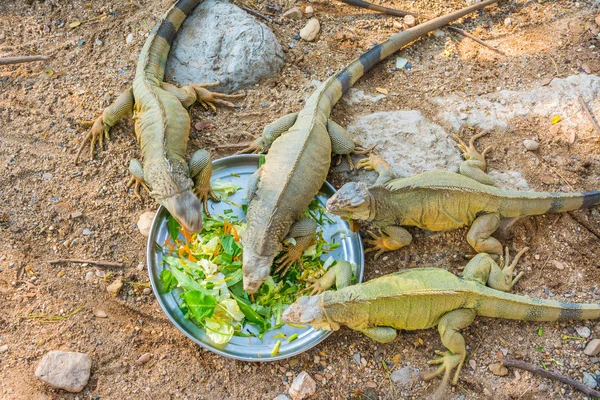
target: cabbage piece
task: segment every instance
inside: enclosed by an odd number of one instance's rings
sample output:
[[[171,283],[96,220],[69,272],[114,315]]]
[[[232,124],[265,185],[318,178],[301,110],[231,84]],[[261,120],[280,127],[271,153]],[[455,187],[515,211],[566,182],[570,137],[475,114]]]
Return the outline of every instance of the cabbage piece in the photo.
[[[229,298],[221,301],[219,304],[226,311],[226,315],[234,320],[239,322],[245,317],[244,313],[240,309],[235,299]]]
[[[234,329],[232,325],[221,319],[213,318],[206,318],[204,321],[205,331],[208,337],[216,344],[224,344],[230,341],[234,333]]]

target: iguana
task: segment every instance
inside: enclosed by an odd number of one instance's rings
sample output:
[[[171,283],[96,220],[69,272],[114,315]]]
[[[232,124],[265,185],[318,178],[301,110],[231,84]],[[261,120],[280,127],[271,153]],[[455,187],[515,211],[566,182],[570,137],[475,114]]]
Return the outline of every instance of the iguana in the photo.
[[[288,265],[298,259],[314,233],[315,225],[298,219],[312,200],[325,181],[331,163],[331,153],[347,156],[356,149],[351,135],[341,126],[329,119],[332,108],[347,90],[362,76],[380,61],[422,36],[472,12],[492,4],[498,0],[487,0],[398,33],[383,43],[375,46],[325,81],[313,92],[300,112],[287,115],[266,126],[262,135],[247,150],[267,152],[265,164],[249,179],[248,196],[247,228],[242,236],[243,256],[244,289],[250,293],[255,292],[269,275],[274,258],[282,248],[282,241],[287,237],[295,238],[295,243],[287,249],[286,261]]]
[[[507,190],[496,187],[493,179],[485,173],[486,166],[485,155],[489,148],[480,153],[476,149],[473,142],[485,133],[473,136],[468,146],[460,140],[459,146],[466,160],[460,165],[460,173],[440,170],[429,171],[409,177],[395,179],[390,167],[380,156],[374,153],[357,163],[357,168],[374,169],[380,174],[373,187],[368,188],[364,183],[346,183],[326,203],[327,211],[354,221],[361,220],[369,221],[383,232],[379,236],[371,232],[372,239],[367,242],[374,246],[365,252],[376,251],[376,258],[384,252],[398,249],[411,243],[412,235],[401,226],[412,226],[431,231],[446,231],[468,226],[467,241],[478,252],[490,253],[496,257],[502,254],[502,244],[491,236],[499,227],[501,220],[533,215],[571,211],[600,203],[600,191],[576,193],[560,193],[530,192]]]
[[[506,293],[522,277],[522,272],[513,279],[514,267],[525,249],[518,253],[513,263],[509,265],[508,248],[505,256],[506,264],[498,265],[488,254],[480,253],[470,260],[460,278],[442,268],[414,268],[386,275],[354,286],[344,286],[351,274],[351,266],[345,261],[332,266],[338,271],[328,270],[329,277],[315,282],[312,287],[314,293],[320,294],[298,298],[283,314],[283,321],[301,324],[309,324],[313,327],[328,330],[338,330],[342,324],[360,332],[379,342],[386,343],[394,340],[398,330],[416,330],[432,328],[437,325],[441,340],[447,351],[435,351],[441,357],[428,362],[439,366],[434,372],[424,375],[424,379],[430,379],[443,374],[443,381],[437,393],[441,393],[449,378],[451,371],[457,368],[451,383],[456,384],[467,353],[464,338],[459,331],[471,324],[476,316],[532,321],[546,321],[596,319],[600,317],[600,305],[571,303],[538,299]],[[333,274],[340,276],[336,281],[337,291],[326,290],[334,283]]]
[[[195,84],[179,88],[163,81],[165,67],[170,47],[177,32],[186,17],[202,0],[178,0],[163,16],[155,26],[147,39],[139,57],[133,87],[126,90],[94,121],[87,122],[91,127],[76,156],[76,163],[88,140],[90,140],[90,157],[93,157],[96,141],[102,148],[104,136],[110,140],[109,129],[121,119],[132,115],[135,120],[135,132],[141,150],[143,163],[135,159],[130,160],[129,170],[133,174],[128,187],[135,183],[134,192],[139,198],[139,186],[144,187],[157,202],[167,208],[171,215],[188,231],[192,233],[200,231],[202,227],[202,199],[206,213],[208,197],[218,200],[210,188],[212,170],[209,153],[204,150],[197,150],[187,164],[184,158],[190,133],[190,118],[187,109],[197,102],[216,111],[215,103],[233,108],[234,104],[223,99],[240,97],[240,95],[229,95],[211,92],[205,88],[215,86],[220,83]]]

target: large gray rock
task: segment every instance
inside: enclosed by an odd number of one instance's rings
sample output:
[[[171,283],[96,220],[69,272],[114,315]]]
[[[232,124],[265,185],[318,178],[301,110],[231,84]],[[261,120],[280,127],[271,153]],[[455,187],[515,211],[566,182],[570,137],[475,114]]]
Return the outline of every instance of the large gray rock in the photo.
[[[89,380],[92,361],[87,354],[75,352],[49,351],[42,359],[38,365],[35,372],[36,377],[50,386],[66,390],[70,392],[79,392],[83,390]]]
[[[186,19],[175,40],[169,55],[166,70],[166,80],[182,85],[220,81],[221,85],[210,90],[229,92],[251,85],[262,79],[279,73],[284,63],[284,54],[280,45],[272,32],[264,25],[236,6],[223,0],[207,0],[199,5]]]

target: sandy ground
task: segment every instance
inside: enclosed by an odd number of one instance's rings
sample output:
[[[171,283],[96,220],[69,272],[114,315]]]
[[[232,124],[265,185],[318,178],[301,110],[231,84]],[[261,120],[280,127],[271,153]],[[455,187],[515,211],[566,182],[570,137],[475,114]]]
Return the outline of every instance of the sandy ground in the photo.
[[[314,399],[362,399],[423,398],[434,391],[438,381],[394,385],[386,372],[407,366],[423,370],[441,344],[436,329],[405,333],[392,343],[383,346],[345,328],[333,334],[325,343],[291,360],[272,363],[245,363],[222,358],[197,346],[172,326],[151,294],[144,294],[142,283],[149,283],[145,267],[145,240],[134,225],[143,211],[157,208],[146,194],[141,201],[126,190],[128,160],[139,156],[131,121],[119,123],[112,131],[112,140],[90,160],[74,165],[74,155],[86,131],[76,121],[93,118],[131,83],[145,34],[171,2],[167,0],[60,1],[7,1],[0,3],[0,55],[47,54],[55,57],[49,62],[0,67],[0,188],[0,346],[8,343],[8,351],[0,354],[0,398],[5,399],[209,399],[269,399],[286,392],[293,377],[303,370],[320,378]],[[498,89],[527,89],[550,73],[561,77],[581,73],[599,73],[597,13],[591,1],[506,1],[481,13],[480,18],[466,18],[459,26],[498,46],[508,54],[503,57],[461,36],[428,37],[402,52],[413,63],[409,74],[392,70],[396,57],[384,62],[355,86],[374,95],[376,86],[400,93],[375,104],[338,105],[331,118],[346,126],[356,114],[412,108],[433,119],[438,110],[430,97],[456,93],[473,98]],[[241,110],[220,109],[217,115],[194,107],[191,122],[208,121],[215,127],[192,129],[189,151],[205,147],[217,158],[233,153],[216,146],[255,137],[267,123],[288,112],[299,110],[314,80],[322,80],[369,47],[395,32],[392,18],[345,6],[337,1],[312,3],[323,29],[316,44],[293,40],[305,21],[271,25],[288,56],[282,74],[248,89]],[[504,377],[493,376],[487,366],[503,357],[520,358],[581,379],[584,371],[598,371],[597,361],[582,354],[585,341],[560,339],[582,325],[591,328],[592,338],[600,335],[597,322],[549,324],[528,323],[480,319],[463,331],[474,363],[465,366],[458,385],[446,393],[446,398],[503,399],[585,398],[570,387],[512,370]],[[512,249],[531,248],[519,266],[526,274],[514,292],[532,296],[582,302],[599,302],[600,215],[596,209],[525,219],[516,224],[513,237],[505,241]],[[600,150],[597,141],[578,136],[573,144],[552,134],[550,121],[526,118],[514,121],[509,130],[490,134],[480,142],[495,147],[488,160],[491,169],[520,171],[535,190],[592,190],[598,188]],[[366,256],[366,279],[405,268],[434,265],[459,273],[469,249],[462,230],[428,237],[415,231],[415,244],[376,261]],[[93,359],[92,376],[84,391],[76,395],[49,388],[34,378],[35,365],[47,351],[56,349],[86,352]],[[379,3],[432,16],[461,7],[462,1],[384,1]],[[47,259],[82,258],[124,262],[125,268],[96,268],[90,265],[48,265]],[[533,163],[520,142],[528,137],[539,139],[541,163]],[[129,282],[115,299],[104,289],[118,275]],[[349,176],[338,172],[328,179],[339,187]],[[48,323],[29,315],[60,315],[64,317]],[[108,16],[69,29],[70,22],[96,18],[104,13]],[[133,362],[146,351],[153,357],[141,367]],[[309,3],[279,0],[283,9]],[[95,318],[93,309],[104,309],[108,318]],[[251,5],[266,13],[266,5],[255,0]],[[130,46],[124,42],[128,32],[135,37]],[[359,367],[353,358],[357,352],[364,361]],[[594,135],[590,126],[582,128],[588,137]],[[556,267],[553,260],[564,263],[562,270]]]

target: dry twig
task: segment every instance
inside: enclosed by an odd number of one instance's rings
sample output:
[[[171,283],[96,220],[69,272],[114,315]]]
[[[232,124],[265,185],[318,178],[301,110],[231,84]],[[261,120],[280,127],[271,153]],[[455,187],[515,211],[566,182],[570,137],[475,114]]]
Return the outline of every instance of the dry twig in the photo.
[[[257,11],[246,6],[241,6],[242,9],[251,14],[272,23],[276,23],[280,25],[282,24],[282,22],[277,20],[275,20]]]
[[[49,260],[48,263],[51,264],[74,263],[85,263],[99,266],[112,267],[123,267],[122,263],[104,261],[86,260],[78,259],[60,259],[56,260]]]
[[[360,0],[340,0],[344,3],[354,6],[368,9],[384,13],[390,15],[401,17],[408,15],[412,15],[413,16],[418,17],[418,14],[406,11],[399,10],[385,7],[373,4]]]
[[[589,396],[600,398],[600,392],[591,388],[580,382],[572,378],[556,372],[546,370],[520,360],[511,360],[504,358],[502,363],[506,367],[511,367],[523,369],[546,378],[554,379],[571,386],[583,393]]]
[[[48,56],[37,55],[33,56],[26,56],[8,57],[0,58],[0,65],[5,65],[25,63],[39,61],[45,61],[50,59],[52,58]]]
[[[587,105],[584,101],[580,95],[578,98],[581,105],[587,117],[594,127],[596,131],[600,134],[600,127],[596,121],[591,113],[591,112]]]
[[[471,39],[481,45],[488,48],[493,51],[501,55],[506,56],[506,53],[503,52],[493,47],[482,40],[471,34],[465,31],[453,26],[447,26],[446,28],[452,31],[470,39]]]

